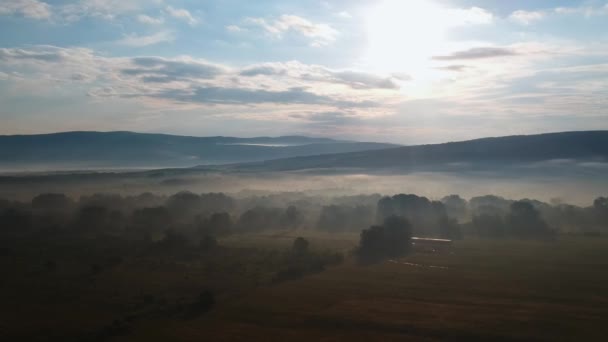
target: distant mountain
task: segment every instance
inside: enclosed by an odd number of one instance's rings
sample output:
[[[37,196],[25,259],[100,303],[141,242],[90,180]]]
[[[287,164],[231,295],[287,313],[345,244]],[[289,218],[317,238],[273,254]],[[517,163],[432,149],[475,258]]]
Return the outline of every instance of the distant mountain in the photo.
[[[409,170],[466,169],[484,167],[507,167],[540,162],[565,163],[574,161],[595,162],[608,162],[608,131],[581,131],[533,135],[486,138],[467,141],[427,145],[407,146],[378,150],[291,158],[230,166],[236,170],[283,171],[296,170],[356,168],[372,170],[396,169]]]
[[[108,168],[145,168],[188,167],[196,165],[239,163],[300,156],[382,149],[397,146],[390,144],[344,141],[322,138],[313,138],[302,136],[264,137],[248,138],[220,137],[197,137],[160,134],[149,134],[129,132],[65,132],[49,134],[0,136],[0,169],[17,171],[21,169],[40,170],[58,170]]]

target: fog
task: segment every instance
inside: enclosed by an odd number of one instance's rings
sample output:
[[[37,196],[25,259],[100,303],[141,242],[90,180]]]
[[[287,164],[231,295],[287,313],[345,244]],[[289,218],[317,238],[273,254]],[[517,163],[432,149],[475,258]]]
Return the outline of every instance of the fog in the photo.
[[[111,192],[125,195],[146,192],[170,194],[183,190],[195,192],[223,192],[237,197],[252,194],[291,192],[300,192],[312,195],[332,196],[376,193],[386,195],[401,193],[413,193],[435,199],[455,193],[467,198],[488,194],[492,194],[511,199],[532,198],[548,202],[554,200],[583,206],[588,205],[597,197],[608,193],[608,180],[603,174],[603,167],[578,167],[570,172],[552,173],[551,168],[531,168],[534,172],[527,170],[525,175],[520,172],[475,171],[459,172],[414,172],[406,174],[363,172],[359,170],[347,170],[327,172],[311,171],[284,172],[224,173],[188,169],[114,173],[108,172],[70,174],[43,174],[0,177],[0,198],[29,200],[38,194],[48,192],[64,193],[72,197],[102,192]]]

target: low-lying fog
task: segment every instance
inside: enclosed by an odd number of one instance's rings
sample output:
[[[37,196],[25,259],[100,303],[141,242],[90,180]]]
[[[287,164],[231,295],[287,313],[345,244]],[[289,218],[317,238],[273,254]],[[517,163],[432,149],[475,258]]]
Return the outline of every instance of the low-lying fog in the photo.
[[[345,195],[378,193],[384,195],[391,195],[399,193],[411,193],[435,199],[451,194],[458,194],[466,198],[489,194],[497,195],[510,199],[532,198],[544,201],[558,200],[568,203],[584,206],[591,205],[594,198],[608,194],[608,179],[603,172],[606,168],[593,166],[565,172],[563,168],[541,168],[523,175],[512,171],[506,172],[472,171],[464,172],[416,172],[405,174],[383,174],[351,171],[342,174],[335,170],[326,173],[301,171],[297,172],[237,173],[208,172],[196,170],[165,170],[128,173],[66,174],[42,176],[0,177],[0,198],[28,200],[41,193],[50,192],[63,193],[75,197],[86,194],[103,193],[138,194],[144,192],[171,194],[184,190],[201,193],[206,192],[222,192],[236,196],[270,192],[303,192],[313,195]]]

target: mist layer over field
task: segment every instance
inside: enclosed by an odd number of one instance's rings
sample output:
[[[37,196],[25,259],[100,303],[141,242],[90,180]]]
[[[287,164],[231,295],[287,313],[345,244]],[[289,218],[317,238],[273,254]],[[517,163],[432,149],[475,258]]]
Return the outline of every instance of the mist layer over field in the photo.
[[[329,196],[378,193],[385,195],[400,193],[413,193],[436,199],[449,194],[459,194],[466,198],[488,194],[493,194],[512,199],[533,198],[545,201],[557,200],[578,205],[588,205],[598,196],[608,192],[608,179],[605,175],[606,169],[604,164],[583,166],[579,165],[560,166],[558,173],[551,163],[507,170],[487,170],[448,172],[374,173],[358,170],[346,170],[326,172],[320,171],[229,173],[212,172],[190,169],[166,170],[143,172],[121,173],[44,174],[21,176],[0,177],[0,197],[11,199],[29,199],[41,193],[49,192],[64,193],[73,197],[95,193],[137,194],[147,192],[170,194],[183,190],[195,192],[223,192],[234,196],[282,192],[301,192],[313,195]]]

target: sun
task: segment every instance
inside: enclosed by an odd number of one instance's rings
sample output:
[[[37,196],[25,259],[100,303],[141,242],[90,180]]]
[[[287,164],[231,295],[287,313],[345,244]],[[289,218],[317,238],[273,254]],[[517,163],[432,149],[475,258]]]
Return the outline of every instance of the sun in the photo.
[[[428,0],[384,0],[377,5],[369,9],[369,13],[366,17],[367,50],[363,61],[371,68],[381,72],[406,72],[410,74],[424,74],[430,70],[431,57],[445,45],[445,37],[450,19],[445,10]]]

